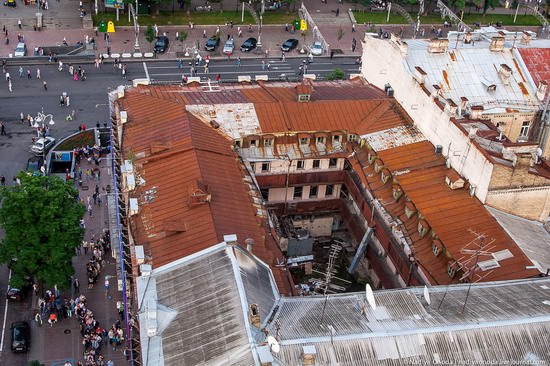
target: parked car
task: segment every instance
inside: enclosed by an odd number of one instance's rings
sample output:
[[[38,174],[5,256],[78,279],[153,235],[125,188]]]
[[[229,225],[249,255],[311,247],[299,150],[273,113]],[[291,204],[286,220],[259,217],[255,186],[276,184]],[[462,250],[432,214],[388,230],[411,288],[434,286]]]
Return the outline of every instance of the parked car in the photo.
[[[317,41],[312,45],[311,50],[312,55],[319,56],[323,54],[324,50],[323,45],[321,41]]]
[[[36,155],[45,155],[53,146],[55,142],[55,138],[54,138],[50,136],[46,136],[45,138],[41,138],[36,141],[31,147],[31,152],[35,154]]]
[[[40,175],[41,171],[40,168],[42,167],[43,163],[43,158],[39,156],[34,156],[30,158],[29,158],[27,163],[26,172],[36,175]]]
[[[20,321],[16,322],[13,322],[11,326],[11,348],[12,352],[28,352],[30,345],[30,328],[28,322],[24,321]]]
[[[26,44],[23,42],[19,42],[16,47],[15,50],[14,57],[23,57],[26,55],[27,49]]]
[[[257,43],[257,39],[252,37],[250,38],[249,38],[244,42],[240,48],[241,51],[246,52],[253,50],[255,48],[256,48]]]
[[[8,285],[7,293],[6,294],[6,298],[9,300],[22,301],[25,299],[26,295],[27,288],[25,287],[21,289],[15,288],[10,285]]]
[[[298,40],[296,39],[289,39],[281,45],[281,47],[282,51],[287,52],[289,52],[296,48],[298,44]]]
[[[163,53],[167,51],[169,46],[169,41],[168,37],[164,36],[159,36],[161,37],[158,37],[154,47],[155,52],[158,53]]]
[[[205,50],[209,51],[213,51],[217,48],[220,43],[220,37],[216,35],[214,35],[208,39],[205,45]]]
[[[278,10],[281,6],[281,3],[279,2],[272,2],[265,5],[265,9],[269,11],[274,11]]]
[[[223,48],[223,52],[224,54],[233,53],[235,44],[233,40],[227,40]]]

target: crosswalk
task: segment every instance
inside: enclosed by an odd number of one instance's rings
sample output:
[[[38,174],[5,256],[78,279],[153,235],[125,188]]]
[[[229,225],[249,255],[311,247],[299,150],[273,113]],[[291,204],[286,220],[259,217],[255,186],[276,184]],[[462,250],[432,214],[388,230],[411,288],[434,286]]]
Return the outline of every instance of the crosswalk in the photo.
[[[240,76],[249,76],[254,77],[258,75],[267,75],[268,77],[291,78],[299,76],[299,66],[294,59],[294,65],[290,65],[289,61],[273,60],[264,61],[263,65],[261,59],[243,59],[239,67],[236,60],[210,61],[207,73],[203,64],[195,67],[196,76],[215,78],[218,74],[224,79],[236,79]],[[146,77],[152,81],[172,81],[177,82],[181,81],[182,75],[190,76],[191,72],[191,65],[186,62],[180,69],[177,60],[172,63],[144,62],[143,65]],[[341,68],[347,73],[356,73],[360,71],[357,65],[336,65],[330,62],[315,62],[308,65],[307,72],[313,74],[320,76],[329,72],[335,67]]]

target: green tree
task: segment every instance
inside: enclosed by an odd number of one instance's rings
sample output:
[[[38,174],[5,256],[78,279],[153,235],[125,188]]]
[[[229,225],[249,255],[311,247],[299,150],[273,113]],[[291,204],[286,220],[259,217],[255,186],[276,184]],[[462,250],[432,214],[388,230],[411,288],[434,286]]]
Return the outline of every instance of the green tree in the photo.
[[[31,278],[49,286],[56,285],[62,289],[66,289],[70,284],[69,278],[74,272],[72,261],[76,248],[80,246],[83,238],[83,230],[80,226],[80,221],[86,209],[78,200],[78,192],[71,183],[54,176],[30,176],[22,171],[18,176],[22,184],[11,186],[4,186],[0,191],[0,223],[5,233],[4,237],[0,242],[0,262],[7,264],[11,268],[12,274],[11,282],[15,287],[22,286]]]
[[[329,80],[343,80],[345,77],[345,73],[342,69],[338,68],[334,68],[330,73],[326,75],[326,79]]]
[[[460,13],[464,8],[466,4],[466,0],[451,0],[449,3],[449,5],[453,7],[455,12],[458,17],[460,17],[461,14]]]
[[[168,3],[174,1],[172,0],[150,0],[148,1],[152,4],[155,4],[156,6],[155,14],[158,15],[159,15],[160,11],[160,4],[163,3]]]
[[[483,11],[482,15],[484,16],[487,12],[487,11],[490,6],[493,10],[498,3],[498,0],[485,0],[483,6]]]
[[[401,2],[403,5],[404,6],[410,5],[411,9],[410,12],[414,11],[413,10],[414,4],[415,6],[418,2],[418,0],[401,0]]]
[[[181,42],[182,46],[182,51],[185,51],[184,47],[184,43],[185,41],[188,37],[188,33],[184,31],[181,31],[176,38],[177,40]]]
[[[145,38],[150,45],[150,48],[152,48],[152,43],[155,39],[155,32],[152,25],[148,25],[145,32]]]

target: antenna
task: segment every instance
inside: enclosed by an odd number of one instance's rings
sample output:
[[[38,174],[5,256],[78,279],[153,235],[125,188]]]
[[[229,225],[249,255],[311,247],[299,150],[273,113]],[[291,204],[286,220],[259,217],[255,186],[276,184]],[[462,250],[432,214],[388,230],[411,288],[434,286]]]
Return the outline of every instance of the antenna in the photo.
[[[370,284],[367,284],[366,287],[366,299],[373,311],[376,310],[376,304],[372,288],[371,288]]]
[[[336,272],[335,265],[335,260],[339,255],[343,247],[337,244],[332,244],[329,256],[329,261],[325,273],[325,281],[320,281],[320,285],[324,286],[323,293],[325,297],[325,301],[323,307],[320,325],[322,325],[325,313],[328,297],[327,292],[335,292],[330,290],[329,291],[329,287],[333,288],[335,287],[337,288],[341,286],[330,285],[333,278],[346,282],[350,283],[350,282],[340,278],[334,276]],[[322,274],[324,273],[317,271],[313,271]]]
[[[424,297],[424,298],[426,301],[428,305],[432,305],[431,304],[430,294],[427,286],[425,284],[424,289],[424,293],[423,291]]]
[[[267,342],[269,347],[271,351],[275,353],[279,353],[280,351],[280,345],[276,338],[272,336],[268,336],[267,338]]]

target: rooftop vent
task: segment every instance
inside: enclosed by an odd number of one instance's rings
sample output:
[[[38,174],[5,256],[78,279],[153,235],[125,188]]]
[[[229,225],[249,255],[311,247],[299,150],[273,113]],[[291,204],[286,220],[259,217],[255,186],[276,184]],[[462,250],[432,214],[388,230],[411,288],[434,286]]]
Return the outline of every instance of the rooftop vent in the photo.
[[[490,51],[495,52],[502,52],[504,48],[505,38],[504,36],[496,36],[491,38]]]
[[[509,66],[505,64],[502,64],[500,65],[499,76],[505,86],[510,84],[510,78],[512,74],[512,70]]]
[[[315,365],[315,357],[317,353],[316,350],[315,346],[311,345],[313,346],[303,346],[302,357],[301,356],[302,365],[305,366]]]
[[[127,112],[125,111],[120,111],[120,122],[123,124],[127,122]]]
[[[539,101],[545,100],[544,99],[548,89],[548,83],[545,81],[539,81],[537,88],[537,90],[536,95]]]
[[[449,171],[446,175],[446,176],[445,180],[448,186],[453,190],[459,189],[464,187],[465,182],[462,178],[457,172],[453,170],[449,170]]]
[[[260,314],[260,310],[258,304],[251,304],[250,306],[249,315],[250,321],[253,326],[257,328],[260,328],[261,323]]]
[[[431,40],[430,41],[428,51],[431,53],[443,53],[447,51],[449,42],[448,39],[440,39],[436,38]]]
[[[254,244],[254,240],[251,238],[247,238],[245,241],[246,247],[248,252],[251,253],[252,253],[253,246]]]
[[[464,97],[461,97],[460,100],[460,102],[458,110],[458,115],[461,116],[466,109],[468,102],[468,98]]]
[[[228,235],[224,235],[224,241],[228,244],[236,244],[238,239],[236,234],[230,234]]]
[[[207,203],[211,201],[211,194],[208,185],[207,185],[200,181],[196,181],[196,184],[190,187],[189,192],[189,196],[188,203],[190,207],[200,206]]]
[[[218,129],[220,126],[220,124],[216,121],[214,120],[212,120],[211,119],[210,124],[214,129]]]
[[[414,71],[414,79],[420,84],[424,84],[425,80],[426,80],[427,74],[420,66],[415,66]]]
[[[521,41],[520,41],[522,45],[529,45],[531,41],[532,37],[531,33],[524,31],[522,35]]]
[[[456,115],[458,107],[456,103],[451,99],[449,98],[450,99],[446,99],[445,109],[452,115]]]
[[[481,261],[477,264],[479,268],[483,271],[499,268],[500,266],[498,261],[494,259],[490,259],[490,260]]]

